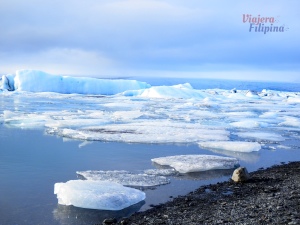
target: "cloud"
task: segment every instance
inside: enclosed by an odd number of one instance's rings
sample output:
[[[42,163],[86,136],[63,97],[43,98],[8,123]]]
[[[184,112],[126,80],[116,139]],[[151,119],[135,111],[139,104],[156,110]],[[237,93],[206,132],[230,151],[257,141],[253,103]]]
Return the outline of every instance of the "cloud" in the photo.
[[[24,62],[18,66],[38,68],[42,66],[47,71],[55,66],[60,74],[68,71],[89,74],[127,76],[135,71],[163,71],[186,72],[247,70],[270,71],[299,71],[300,46],[299,39],[300,33],[298,9],[300,5],[297,1],[261,1],[255,0],[238,2],[230,0],[226,1],[217,0],[207,1],[196,0],[185,2],[177,0],[112,0],[92,1],[66,0],[64,1],[13,0],[0,2],[0,56],[5,58],[0,59],[0,71],[5,72],[9,66],[16,67],[18,63]],[[287,32],[268,34],[249,32],[249,24],[242,22],[242,16],[246,13],[264,16],[276,16],[280,24],[290,28]],[[78,55],[77,59],[76,63],[72,63],[72,55]]]

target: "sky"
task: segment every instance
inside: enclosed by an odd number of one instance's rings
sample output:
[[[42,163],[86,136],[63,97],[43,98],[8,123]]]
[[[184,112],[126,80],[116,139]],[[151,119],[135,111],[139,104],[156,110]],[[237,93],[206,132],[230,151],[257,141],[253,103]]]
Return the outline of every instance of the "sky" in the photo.
[[[86,0],[8,0],[0,0],[0,74],[14,73],[18,69],[35,69],[59,75],[86,76],[105,78],[148,76],[146,77],[168,77],[221,78],[247,80],[268,80],[277,81],[300,82],[300,0],[294,0],[246,0],[240,1],[234,0]],[[284,32],[255,32],[256,25],[250,30],[251,22],[243,20],[243,15],[249,14],[253,18],[274,18],[274,24],[269,21],[261,22],[265,27],[282,27]]]

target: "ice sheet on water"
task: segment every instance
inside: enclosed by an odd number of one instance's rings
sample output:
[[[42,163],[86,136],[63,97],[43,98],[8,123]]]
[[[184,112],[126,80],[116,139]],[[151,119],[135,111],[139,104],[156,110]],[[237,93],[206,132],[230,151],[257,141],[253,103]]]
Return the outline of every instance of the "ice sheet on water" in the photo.
[[[223,129],[206,129],[209,127],[196,124],[179,123],[162,121],[142,121],[140,122],[132,122],[129,124],[114,124],[97,127],[87,127],[83,129],[49,129],[47,132],[51,134],[57,134],[61,136],[80,140],[101,141],[114,141],[134,143],[196,143],[197,141],[222,140],[228,140],[229,132]]]
[[[229,151],[242,152],[249,152],[258,151],[261,149],[261,145],[259,143],[253,142],[235,141],[217,141],[219,142],[213,141],[215,142],[201,142],[200,141],[199,146],[203,148],[218,149]]]
[[[284,118],[284,122],[282,122],[278,125],[283,126],[287,126],[296,127],[300,127],[300,119],[295,117],[293,117],[289,116],[291,117],[286,117]]]
[[[243,121],[233,122],[229,124],[232,126],[238,128],[253,128],[264,127],[268,127],[269,125],[268,123],[262,122],[255,120],[241,120]]]
[[[125,208],[135,204],[145,199],[145,193],[136,189],[122,186],[122,185],[116,183],[100,181],[84,180],[71,180],[65,183],[56,183],[54,186],[54,194],[56,194],[58,199],[58,203],[62,205],[72,205],[78,207],[91,209],[114,210],[121,210]]]
[[[166,178],[166,177],[155,174],[149,174],[143,173],[135,174],[128,171],[116,171],[118,170],[112,171],[95,171],[89,170],[87,171],[77,171],[76,173],[81,176],[88,180],[103,181],[107,181],[121,184],[125,186],[138,187],[148,187],[162,185],[170,183],[169,179]]]
[[[185,173],[205,171],[209,170],[222,169],[230,169],[236,167],[239,163],[237,159],[235,158],[226,157],[210,155],[177,155],[173,156],[163,157],[151,159],[151,161],[160,165],[170,166],[172,167],[180,173]]]
[[[254,131],[252,132],[240,132],[234,133],[240,137],[249,139],[248,138],[256,140],[269,141],[284,141],[285,139],[284,137],[279,134],[275,133],[265,132]]]
[[[169,176],[177,174],[175,173],[177,172],[173,169],[147,169],[149,170],[144,170],[144,173],[149,175],[164,176]]]

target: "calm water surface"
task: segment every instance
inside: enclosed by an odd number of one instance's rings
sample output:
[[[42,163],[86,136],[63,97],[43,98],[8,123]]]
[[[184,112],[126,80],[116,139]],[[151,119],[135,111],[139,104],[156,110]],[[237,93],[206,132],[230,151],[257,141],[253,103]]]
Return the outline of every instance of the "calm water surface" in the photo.
[[[83,209],[58,205],[56,196],[53,192],[55,183],[78,179],[75,171],[88,170],[123,170],[134,171],[154,168],[151,162],[151,158],[181,154],[222,154],[201,149],[196,145],[159,145],[115,143],[93,142],[82,147],[80,141],[65,141],[61,138],[44,134],[42,130],[30,130],[10,129],[0,125],[0,178],[1,182],[0,189],[0,224],[90,224],[101,223],[104,218],[111,217],[125,217],[135,211],[148,209],[150,204],[157,204],[169,200],[171,196],[183,195],[195,189],[200,185],[228,180],[232,171],[213,171],[172,178],[170,184],[144,190],[147,196],[145,201],[127,209],[115,212]],[[280,149],[270,150],[269,146],[257,153],[239,154],[241,165],[245,166],[251,171],[283,162],[300,160],[299,147],[299,139],[289,140],[289,145],[296,146],[291,149]]]

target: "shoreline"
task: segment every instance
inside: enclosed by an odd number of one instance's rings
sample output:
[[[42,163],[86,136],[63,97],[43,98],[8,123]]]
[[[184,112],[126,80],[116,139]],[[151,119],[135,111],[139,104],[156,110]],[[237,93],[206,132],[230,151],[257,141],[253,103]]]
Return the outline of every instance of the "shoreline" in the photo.
[[[135,213],[128,218],[121,219],[117,224],[178,224],[270,224],[300,224],[300,161],[286,163],[285,164],[277,165],[265,169],[261,169],[250,173],[250,180],[243,183],[235,183],[231,180],[211,185],[201,186],[196,190],[184,196],[179,196],[166,203],[154,207],[145,211]]]

